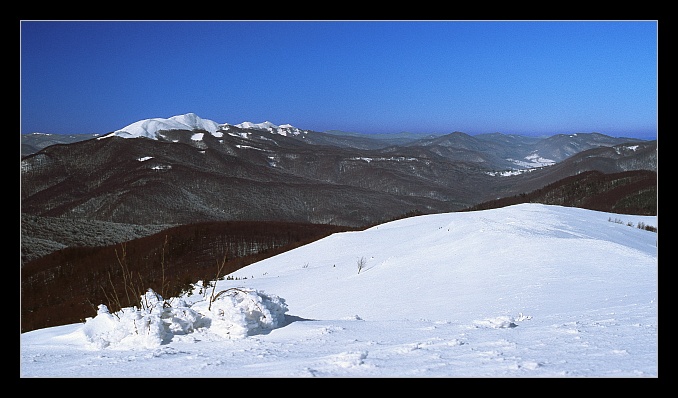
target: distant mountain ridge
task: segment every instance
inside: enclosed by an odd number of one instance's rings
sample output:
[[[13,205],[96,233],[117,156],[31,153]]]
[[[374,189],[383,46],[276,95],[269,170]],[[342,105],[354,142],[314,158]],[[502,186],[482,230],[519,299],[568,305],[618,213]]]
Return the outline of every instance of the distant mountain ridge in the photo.
[[[101,134],[56,134],[36,132],[32,133],[21,135],[21,158],[37,152],[42,149],[49,146],[59,144],[67,144],[75,142],[82,141],[98,137]]]
[[[183,131],[208,133],[220,139],[231,127],[237,129],[262,131],[285,136],[297,136],[319,145],[326,144],[352,148],[371,149],[383,148],[389,146],[431,146],[454,147],[461,149],[486,151],[500,149],[504,147],[538,145],[531,150],[540,150],[553,151],[552,147],[571,146],[560,149],[561,153],[551,154],[545,152],[545,157],[554,156],[553,160],[558,161],[577,152],[599,146],[610,146],[624,142],[647,141],[633,138],[611,137],[598,133],[557,134],[545,137],[525,136],[513,134],[489,133],[472,136],[462,132],[455,132],[448,134],[417,134],[405,132],[374,134],[366,134],[336,130],[321,132],[301,129],[288,124],[277,125],[269,121],[258,123],[246,121],[238,124],[220,123],[200,117],[193,112],[166,118],[155,118],[143,119],[107,134],[73,134],[67,135],[43,133],[22,134],[22,156],[26,156],[48,146],[60,143],[70,143],[98,137],[118,136],[124,138],[138,138],[142,137],[159,140],[165,140],[162,132]],[[194,140],[200,141],[199,135]]]
[[[138,226],[177,225],[215,221],[280,221],[360,227],[410,214],[447,212],[465,209],[480,203],[530,192],[565,178],[591,170],[614,173],[636,170],[657,171],[657,142],[611,137],[596,133],[563,134],[550,137],[519,136],[496,133],[473,136],[459,132],[437,136],[411,136],[397,145],[390,138],[322,133],[269,122],[258,123],[220,124],[189,113],[166,119],[159,118],[140,120],[113,132],[80,140],[48,145],[21,158],[21,213],[35,217],[96,221]],[[46,248],[58,246],[38,234],[23,240],[26,250],[33,242]],[[44,135],[31,134],[21,138],[27,141]],[[402,140],[403,135],[395,134],[391,138]]]
[[[591,170],[567,177],[530,192],[480,203],[464,210],[472,211],[489,209],[508,206],[521,203],[538,203],[582,208],[599,211],[621,214],[657,215],[657,173],[649,170],[638,170],[610,173],[606,173],[596,170]]]
[[[475,137],[460,132],[393,145],[368,137],[339,136],[270,123],[219,124],[191,113],[166,119],[157,118],[141,120],[108,134],[64,145],[52,145],[22,158],[22,212],[42,216],[80,218],[131,224],[180,224],[200,221],[277,219],[287,221],[336,224],[354,227],[373,223],[415,210],[427,213],[459,210],[480,202],[532,190],[579,172],[604,166],[607,172],[641,169],[656,170],[656,142],[610,137],[598,133],[561,135],[541,139],[511,135],[492,134]],[[575,156],[590,150],[598,151],[581,160]]]
[[[166,257],[176,279],[171,282],[175,290],[197,279],[213,278],[214,263],[230,252],[229,272],[250,262],[340,230],[360,228],[412,215],[490,208],[529,201],[648,215],[657,212],[657,141],[617,138],[595,133],[562,134],[546,138],[495,133],[472,136],[461,132],[432,136],[401,134],[370,136],[318,132],[270,123],[219,124],[190,113],[166,119],[144,119],[105,135],[59,136],[32,134],[22,136],[21,179],[21,202],[22,318],[26,328],[53,326],[64,319],[75,322],[92,310],[82,299],[101,292],[108,270],[118,270],[116,251],[124,245],[130,249],[128,260],[149,279],[158,278],[159,261]],[[72,290],[71,275],[91,279],[86,294]],[[51,306],[41,306],[45,293],[58,300]]]
[[[193,113],[186,113],[188,114],[179,115],[168,118],[154,118],[141,120],[115,131],[107,136],[115,135],[125,138],[134,138],[143,137],[153,139],[162,139],[161,132],[178,130],[181,131],[203,131],[219,137],[223,136],[218,130],[228,130],[230,125],[242,129],[248,129],[259,130],[282,135],[296,135],[303,134],[306,132],[288,124],[284,124],[279,126],[267,121],[260,123],[245,122],[235,125],[231,125],[227,123],[220,124],[208,119],[204,119]]]

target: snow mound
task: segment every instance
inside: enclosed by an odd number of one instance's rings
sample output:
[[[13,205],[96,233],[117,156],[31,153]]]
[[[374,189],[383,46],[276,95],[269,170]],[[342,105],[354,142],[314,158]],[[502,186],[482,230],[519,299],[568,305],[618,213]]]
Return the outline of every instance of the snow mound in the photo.
[[[285,314],[288,309],[284,299],[274,295],[268,295],[261,291],[237,288],[231,288],[217,293],[212,297],[188,305],[183,299],[165,300],[150,288],[141,298],[142,308],[128,307],[112,314],[106,305],[100,304],[96,317],[87,319],[83,328],[87,340],[99,348],[131,349],[136,347],[153,348],[169,343],[175,336],[200,333],[213,339],[238,339],[284,326]]]
[[[500,316],[477,321],[474,321],[474,326],[477,328],[490,328],[494,329],[503,328],[514,328],[518,326],[516,322],[527,320],[529,320],[533,317],[524,315],[520,312],[518,317],[508,316]]]

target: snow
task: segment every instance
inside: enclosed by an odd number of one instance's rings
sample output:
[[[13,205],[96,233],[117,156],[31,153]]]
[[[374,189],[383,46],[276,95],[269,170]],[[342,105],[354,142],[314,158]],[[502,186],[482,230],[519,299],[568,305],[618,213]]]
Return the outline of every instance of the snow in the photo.
[[[257,130],[268,131],[268,132],[285,136],[292,135],[297,136],[305,132],[289,124],[276,125],[268,121],[261,123],[244,122],[234,126],[244,129],[253,129]]]
[[[539,168],[554,165],[556,162],[553,160],[542,157],[536,153],[532,153],[534,154],[528,155],[524,159],[528,161],[509,159],[506,160],[511,161],[517,165],[526,168]]]
[[[519,175],[533,171],[535,169],[529,168],[527,169],[516,170],[496,171],[486,172],[487,175],[494,176],[499,176],[503,177]]]
[[[617,154],[621,154],[621,149],[625,149],[630,150],[635,152],[639,147],[639,145],[634,145],[630,146],[617,146],[613,147],[614,149]]]
[[[155,118],[140,120],[114,132],[113,134],[101,138],[109,137],[113,135],[125,138],[136,138],[143,137],[153,139],[158,139],[157,133],[161,131],[180,130],[186,130],[190,131],[197,130],[203,130],[215,135],[220,126],[215,122],[207,119],[203,119],[193,113],[186,113],[188,114],[174,116],[167,119],[163,118]],[[203,138],[200,135],[199,139]]]
[[[486,174],[493,176],[499,176],[504,177],[517,175],[530,172],[536,169],[551,166],[557,163],[553,160],[544,158],[536,153],[532,153],[524,158],[526,161],[508,158],[507,160],[512,162],[523,169],[518,169],[486,172]]]
[[[246,121],[246,122],[241,123],[234,126],[244,129],[253,129],[266,131],[270,131],[278,128],[278,126],[268,121],[266,121],[262,123],[254,123]]]
[[[349,159],[352,160],[361,160],[366,162],[369,163],[373,161],[394,161],[398,162],[405,161],[419,161],[419,159],[417,158],[410,157],[406,158],[406,157],[401,156],[399,157],[391,157],[387,158],[383,157],[376,158],[366,157],[354,157]]]
[[[304,134],[304,131],[297,128],[289,124],[284,124],[279,126],[267,121],[260,123],[244,122],[236,125],[232,125],[227,123],[220,124],[208,119],[203,119],[193,113],[182,114],[167,118],[153,118],[140,120],[116,131],[111,134],[97,138],[100,139],[116,136],[124,138],[140,138],[140,137],[158,140],[160,132],[165,131],[182,130],[195,131],[206,131],[213,136],[219,138],[223,138],[223,132],[220,130],[227,130],[229,126],[233,126],[244,129],[252,129],[264,131],[285,136],[290,135],[297,135]],[[196,141],[202,141],[205,133],[199,132],[191,135],[191,140]],[[246,134],[240,134],[241,137],[247,138]]]
[[[113,314],[101,305],[98,314],[85,322],[22,333],[20,341],[21,377],[360,377],[658,377],[658,234],[635,226],[657,226],[657,216],[635,216],[540,204],[522,204],[498,209],[418,216],[378,225],[367,230],[339,233],[240,269],[217,282],[215,286],[196,284],[192,293],[166,300],[149,290],[143,307]]]
[[[267,152],[267,151],[261,148],[253,147],[254,146],[242,145],[236,144],[235,146],[240,149],[250,149],[262,151]]]

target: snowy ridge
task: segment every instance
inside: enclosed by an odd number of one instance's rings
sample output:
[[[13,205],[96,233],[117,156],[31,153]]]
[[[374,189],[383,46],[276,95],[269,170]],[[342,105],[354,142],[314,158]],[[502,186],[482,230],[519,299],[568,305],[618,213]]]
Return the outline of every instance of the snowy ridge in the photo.
[[[210,287],[197,283],[193,291],[177,298],[164,299],[151,294],[145,312],[129,308],[123,313],[111,314],[101,305],[97,316],[82,323],[32,331],[21,335],[21,372],[24,377],[135,377],[152,368],[154,376],[173,377],[658,377],[658,288],[657,234],[637,227],[642,223],[657,226],[657,216],[635,216],[532,203],[482,211],[426,215],[389,222],[361,231],[339,233],[237,270]],[[624,223],[610,222],[619,217]]]
[[[278,127],[274,124],[268,121],[266,121],[262,123],[254,123],[246,121],[246,122],[241,123],[234,126],[237,127],[245,129],[253,129],[267,131],[272,131]]]
[[[257,130],[266,131],[270,133],[277,134],[285,136],[296,136],[307,133],[307,131],[299,129],[289,124],[276,125],[268,121],[261,123],[244,122],[233,126],[243,129],[252,129]]]
[[[159,118],[155,118],[140,120],[114,132],[114,135],[125,138],[136,138],[143,137],[153,139],[158,139],[158,132],[162,131],[181,130],[186,130],[190,131],[199,130],[203,130],[213,134],[219,129],[219,125],[215,122],[207,119],[203,119],[193,113],[186,113],[188,114],[174,116],[167,119]]]
[[[285,123],[279,126],[267,121],[260,123],[245,122],[235,125],[231,125],[227,123],[220,124],[211,120],[201,118],[194,113],[181,114],[168,118],[155,118],[140,120],[116,131],[112,134],[105,137],[109,137],[113,135],[124,138],[137,138],[141,137],[158,140],[160,137],[158,133],[162,131],[185,130],[192,131],[205,131],[218,137],[222,135],[219,131],[226,129],[230,126],[234,126],[243,129],[253,129],[287,136],[291,135],[296,136],[307,132]],[[201,135],[195,135],[191,138],[195,141],[203,139]]]

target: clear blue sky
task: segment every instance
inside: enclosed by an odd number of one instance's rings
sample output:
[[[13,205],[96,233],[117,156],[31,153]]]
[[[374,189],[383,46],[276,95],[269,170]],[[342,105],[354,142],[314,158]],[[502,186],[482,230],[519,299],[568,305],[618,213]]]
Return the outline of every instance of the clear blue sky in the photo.
[[[21,21],[21,133],[108,133],[145,118],[164,118],[191,112],[218,123],[271,122],[317,131],[340,130],[366,133],[396,132],[449,133],[457,131],[473,134],[497,132],[534,135],[582,132],[598,132],[614,136],[656,138],[658,105],[657,21],[196,21]]]

